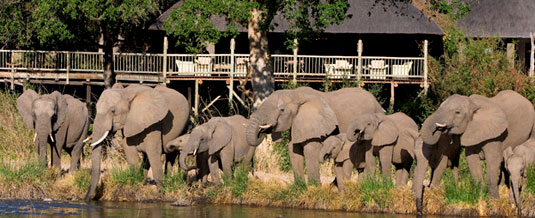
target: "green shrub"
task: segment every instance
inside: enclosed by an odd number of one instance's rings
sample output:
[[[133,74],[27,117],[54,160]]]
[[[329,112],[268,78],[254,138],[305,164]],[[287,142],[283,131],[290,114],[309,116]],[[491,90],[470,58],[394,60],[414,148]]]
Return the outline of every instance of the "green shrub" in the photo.
[[[526,181],[525,190],[533,195],[535,195],[535,165],[531,165],[526,169],[525,174],[526,172]]]
[[[142,167],[140,166],[128,166],[127,168],[123,169],[116,167],[111,170],[110,175],[111,182],[122,186],[133,185],[141,183],[144,181],[144,172]]]
[[[185,174],[183,170],[179,169],[179,171],[175,173],[169,173],[165,175],[164,176],[162,181],[163,185],[163,189],[166,193],[175,191],[179,190],[183,190],[187,188],[187,185],[185,179]]]
[[[73,177],[74,175],[74,187],[79,191],[86,191],[90,184],[90,177],[91,177],[89,169],[81,169],[76,171],[75,171]]]
[[[366,175],[358,184],[358,190],[360,194],[361,201],[367,205],[370,204],[376,204],[381,208],[385,208],[391,204],[391,196],[390,191],[394,188],[394,184],[390,178],[387,178],[379,174],[374,174],[372,175]]]
[[[476,205],[480,199],[487,200],[487,192],[488,190],[485,184],[482,184],[476,181],[467,173],[459,172],[459,181],[456,182],[454,178],[453,173],[450,169],[447,169],[443,177],[444,198],[446,203],[463,203],[472,205]]]
[[[279,165],[280,170],[284,172],[289,172],[292,168],[290,159],[289,154],[289,150],[288,145],[290,141],[290,131],[286,131],[282,133],[282,140],[279,142],[274,142],[273,145],[273,152],[277,158]]]

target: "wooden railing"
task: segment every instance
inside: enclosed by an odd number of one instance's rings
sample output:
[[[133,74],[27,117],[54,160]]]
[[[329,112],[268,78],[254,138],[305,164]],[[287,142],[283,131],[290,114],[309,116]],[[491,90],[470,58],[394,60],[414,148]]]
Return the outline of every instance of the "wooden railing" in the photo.
[[[324,56],[302,55],[286,55],[274,54],[270,57],[275,77],[281,79],[293,79],[302,80],[313,79],[320,80],[326,78],[335,80],[345,78],[372,81],[425,81],[425,73],[426,61],[425,57],[381,57],[359,56]],[[114,57],[114,67],[119,79],[134,81],[142,77],[143,82],[167,82],[171,80],[198,78],[220,78],[245,77],[249,65],[248,54],[199,54],[195,55],[183,54],[151,54],[129,53],[116,53]],[[93,52],[45,51],[14,50],[0,50],[0,72],[3,77],[10,76],[12,80],[18,78],[33,79],[40,75],[39,79],[46,79],[47,75],[42,73],[53,73],[56,80],[61,79],[68,81],[72,79],[84,79],[84,75],[91,75],[90,79],[101,79],[101,72],[103,72],[102,59],[103,53]],[[78,74],[77,78],[71,75]]]

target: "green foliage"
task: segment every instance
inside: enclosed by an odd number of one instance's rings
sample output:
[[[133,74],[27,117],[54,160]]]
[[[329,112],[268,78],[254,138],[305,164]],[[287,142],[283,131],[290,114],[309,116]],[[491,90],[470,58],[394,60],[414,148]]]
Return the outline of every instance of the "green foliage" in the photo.
[[[90,184],[90,170],[88,169],[82,169],[75,171],[73,177],[74,175],[74,186],[78,191],[83,192],[81,191],[86,191]]]
[[[31,43],[31,30],[26,27],[27,23],[31,22],[30,16],[31,10],[31,0],[24,0],[20,1],[4,1],[0,2],[0,48],[26,48],[30,47]]]
[[[295,83],[291,80],[289,80],[279,85],[283,89],[296,89],[296,88],[309,86],[309,84],[308,83],[298,82]]]
[[[428,0],[429,8],[431,10],[439,12],[439,13],[447,15],[450,19],[455,20],[459,19],[463,17],[470,12],[470,8],[469,1],[463,0],[430,0],[429,2]]]
[[[54,169],[43,168],[39,161],[35,160],[31,160],[16,166],[15,164],[2,161],[0,161],[0,181],[14,184],[18,185],[25,184],[30,184],[34,183],[41,184],[48,184],[55,181],[58,174]]]
[[[311,0],[263,1],[235,0],[205,0],[203,1],[186,1],[175,10],[171,14],[168,19],[164,22],[164,27],[168,34],[177,38],[177,44],[185,46],[187,51],[193,53],[198,53],[204,49],[208,43],[212,43],[216,42],[223,37],[235,37],[238,33],[238,24],[247,28],[253,11],[263,12],[259,21],[259,31],[266,32],[273,27],[272,20],[277,13],[282,14],[284,18],[290,25],[286,35],[288,39],[285,43],[289,48],[294,48],[293,39],[306,40],[311,36],[322,31],[330,24],[339,24],[347,17],[346,12],[349,5],[347,0],[335,0],[329,1]],[[223,31],[217,30],[211,19],[215,16],[220,16],[225,18],[226,23]]]
[[[526,174],[526,181],[525,190],[529,193],[533,195],[535,195],[535,165],[529,165],[525,172]]]
[[[456,182],[454,178],[453,173],[450,169],[447,169],[443,177],[443,185],[445,193],[444,196],[446,203],[464,203],[472,205],[476,205],[480,199],[488,200],[487,194],[488,190],[486,185],[480,183],[474,180],[470,174],[465,172],[460,171],[459,176],[459,181]]]
[[[385,208],[390,205],[392,201],[390,191],[394,188],[394,184],[390,178],[386,178],[379,174],[375,174],[371,175],[366,175],[363,179],[359,181],[358,186],[358,190],[360,194],[361,201],[367,204],[376,204],[381,208]]]
[[[230,178],[223,177],[223,186],[230,187],[231,192],[233,197],[238,197],[242,196],[242,194],[246,192],[248,186],[249,180],[249,179],[248,175],[251,170],[251,167],[241,163],[233,165],[233,176],[234,177]]]
[[[303,194],[307,191],[308,187],[307,183],[301,180],[297,179],[298,180],[295,180],[293,184],[290,185],[286,188],[281,189],[273,193],[270,197],[271,198],[276,200],[280,200],[291,201],[295,199]]]
[[[113,168],[110,172],[110,181],[113,183],[118,184],[121,186],[134,185],[142,183],[144,180],[144,172],[142,167],[140,166],[128,166],[127,168],[123,169],[117,168]]]
[[[280,142],[274,142],[273,145],[273,150],[272,150],[276,156],[280,167],[280,170],[284,172],[288,172],[292,169],[289,155],[289,151],[288,144],[290,141],[290,131],[286,131],[282,133],[282,138]]]
[[[163,190],[166,194],[167,193],[179,190],[183,190],[187,189],[187,185],[185,179],[186,175],[182,169],[179,169],[178,172],[169,173],[165,175],[164,176],[162,182],[163,186]]]

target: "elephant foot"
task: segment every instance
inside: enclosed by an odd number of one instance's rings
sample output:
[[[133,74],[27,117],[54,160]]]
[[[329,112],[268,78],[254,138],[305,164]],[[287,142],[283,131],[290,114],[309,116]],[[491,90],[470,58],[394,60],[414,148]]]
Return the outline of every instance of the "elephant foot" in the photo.
[[[417,215],[419,217],[421,217],[423,215],[422,208],[422,199],[420,198],[416,198]]]
[[[148,178],[144,180],[143,185],[157,185],[156,181],[152,179],[151,179]]]

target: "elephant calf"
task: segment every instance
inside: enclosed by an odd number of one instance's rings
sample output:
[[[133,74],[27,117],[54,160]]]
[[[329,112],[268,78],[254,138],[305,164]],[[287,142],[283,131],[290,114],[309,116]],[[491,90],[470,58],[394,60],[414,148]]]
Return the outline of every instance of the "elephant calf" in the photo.
[[[32,90],[26,90],[17,100],[17,108],[21,116],[26,127],[34,129],[35,133],[34,137],[34,141],[38,149],[40,160],[43,166],[47,166],[47,145],[50,144],[51,148],[51,161],[53,166],[57,168],[61,168],[61,150],[66,150],[71,156],[71,164],[69,170],[71,172],[78,168],[84,142],[83,141],[87,136],[89,125],[89,118],[88,111],[84,103],[69,95],[64,95],[56,91],[52,92],[51,94],[41,95]]]
[[[508,147],[504,152],[505,167],[510,176],[510,192],[512,197],[515,201],[518,211],[518,216],[521,217],[521,197],[520,193],[523,185],[525,183],[527,174],[526,169],[535,162],[535,139],[532,138],[514,148]]]
[[[197,171],[196,175],[196,179],[201,181],[202,183],[206,183],[207,181],[207,177],[209,172],[208,163],[208,152],[199,152],[198,154],[197,152],[195,163],[196,161],[196,166],[195,166]],[[184,148],[190,137],[190,134],[185,134],[181,136],[176,138],[177,139],[172,140],[165,145],[164,150],[166,154],[175,153],[180,153]]]
[[[396,167],[396,185],[399,186],[407,184],[410,168],[414,159],[414,142],[418,136],[418,126],[410,117],[403,113],[399,112],[389,115],[385,115],[381,113],[367,114],[357,117],[349,127],[347,131],[347,139],[352,142],[357,141],[359,146],[365,146],[365,161],[366,163],[365,172],[371,173],[375,172],[376,163],[374,153],[378,153],[381,165],[383,176],[390,177],[392,164]]]
[[[246,165],[251,164],[254,152],[256,147],[251,145],[246,141],[245,134],[247,119],[240,115],[235,115],[230,117],[220,117],[212,118],[207,122],[194,128],[191,133],[188,141],[182,150],[179,159],[179,163],[182,169],[187,170],[192,168],[186,165],[185,159],[188,154],[193,152],[193,156],[204,152],[208,152],[208,163],[211,177],[216,183],[220,182],[219,169],[220,165],[225,176],[229,178],[233,175],[231,168],[233,163],[243,161]]]

